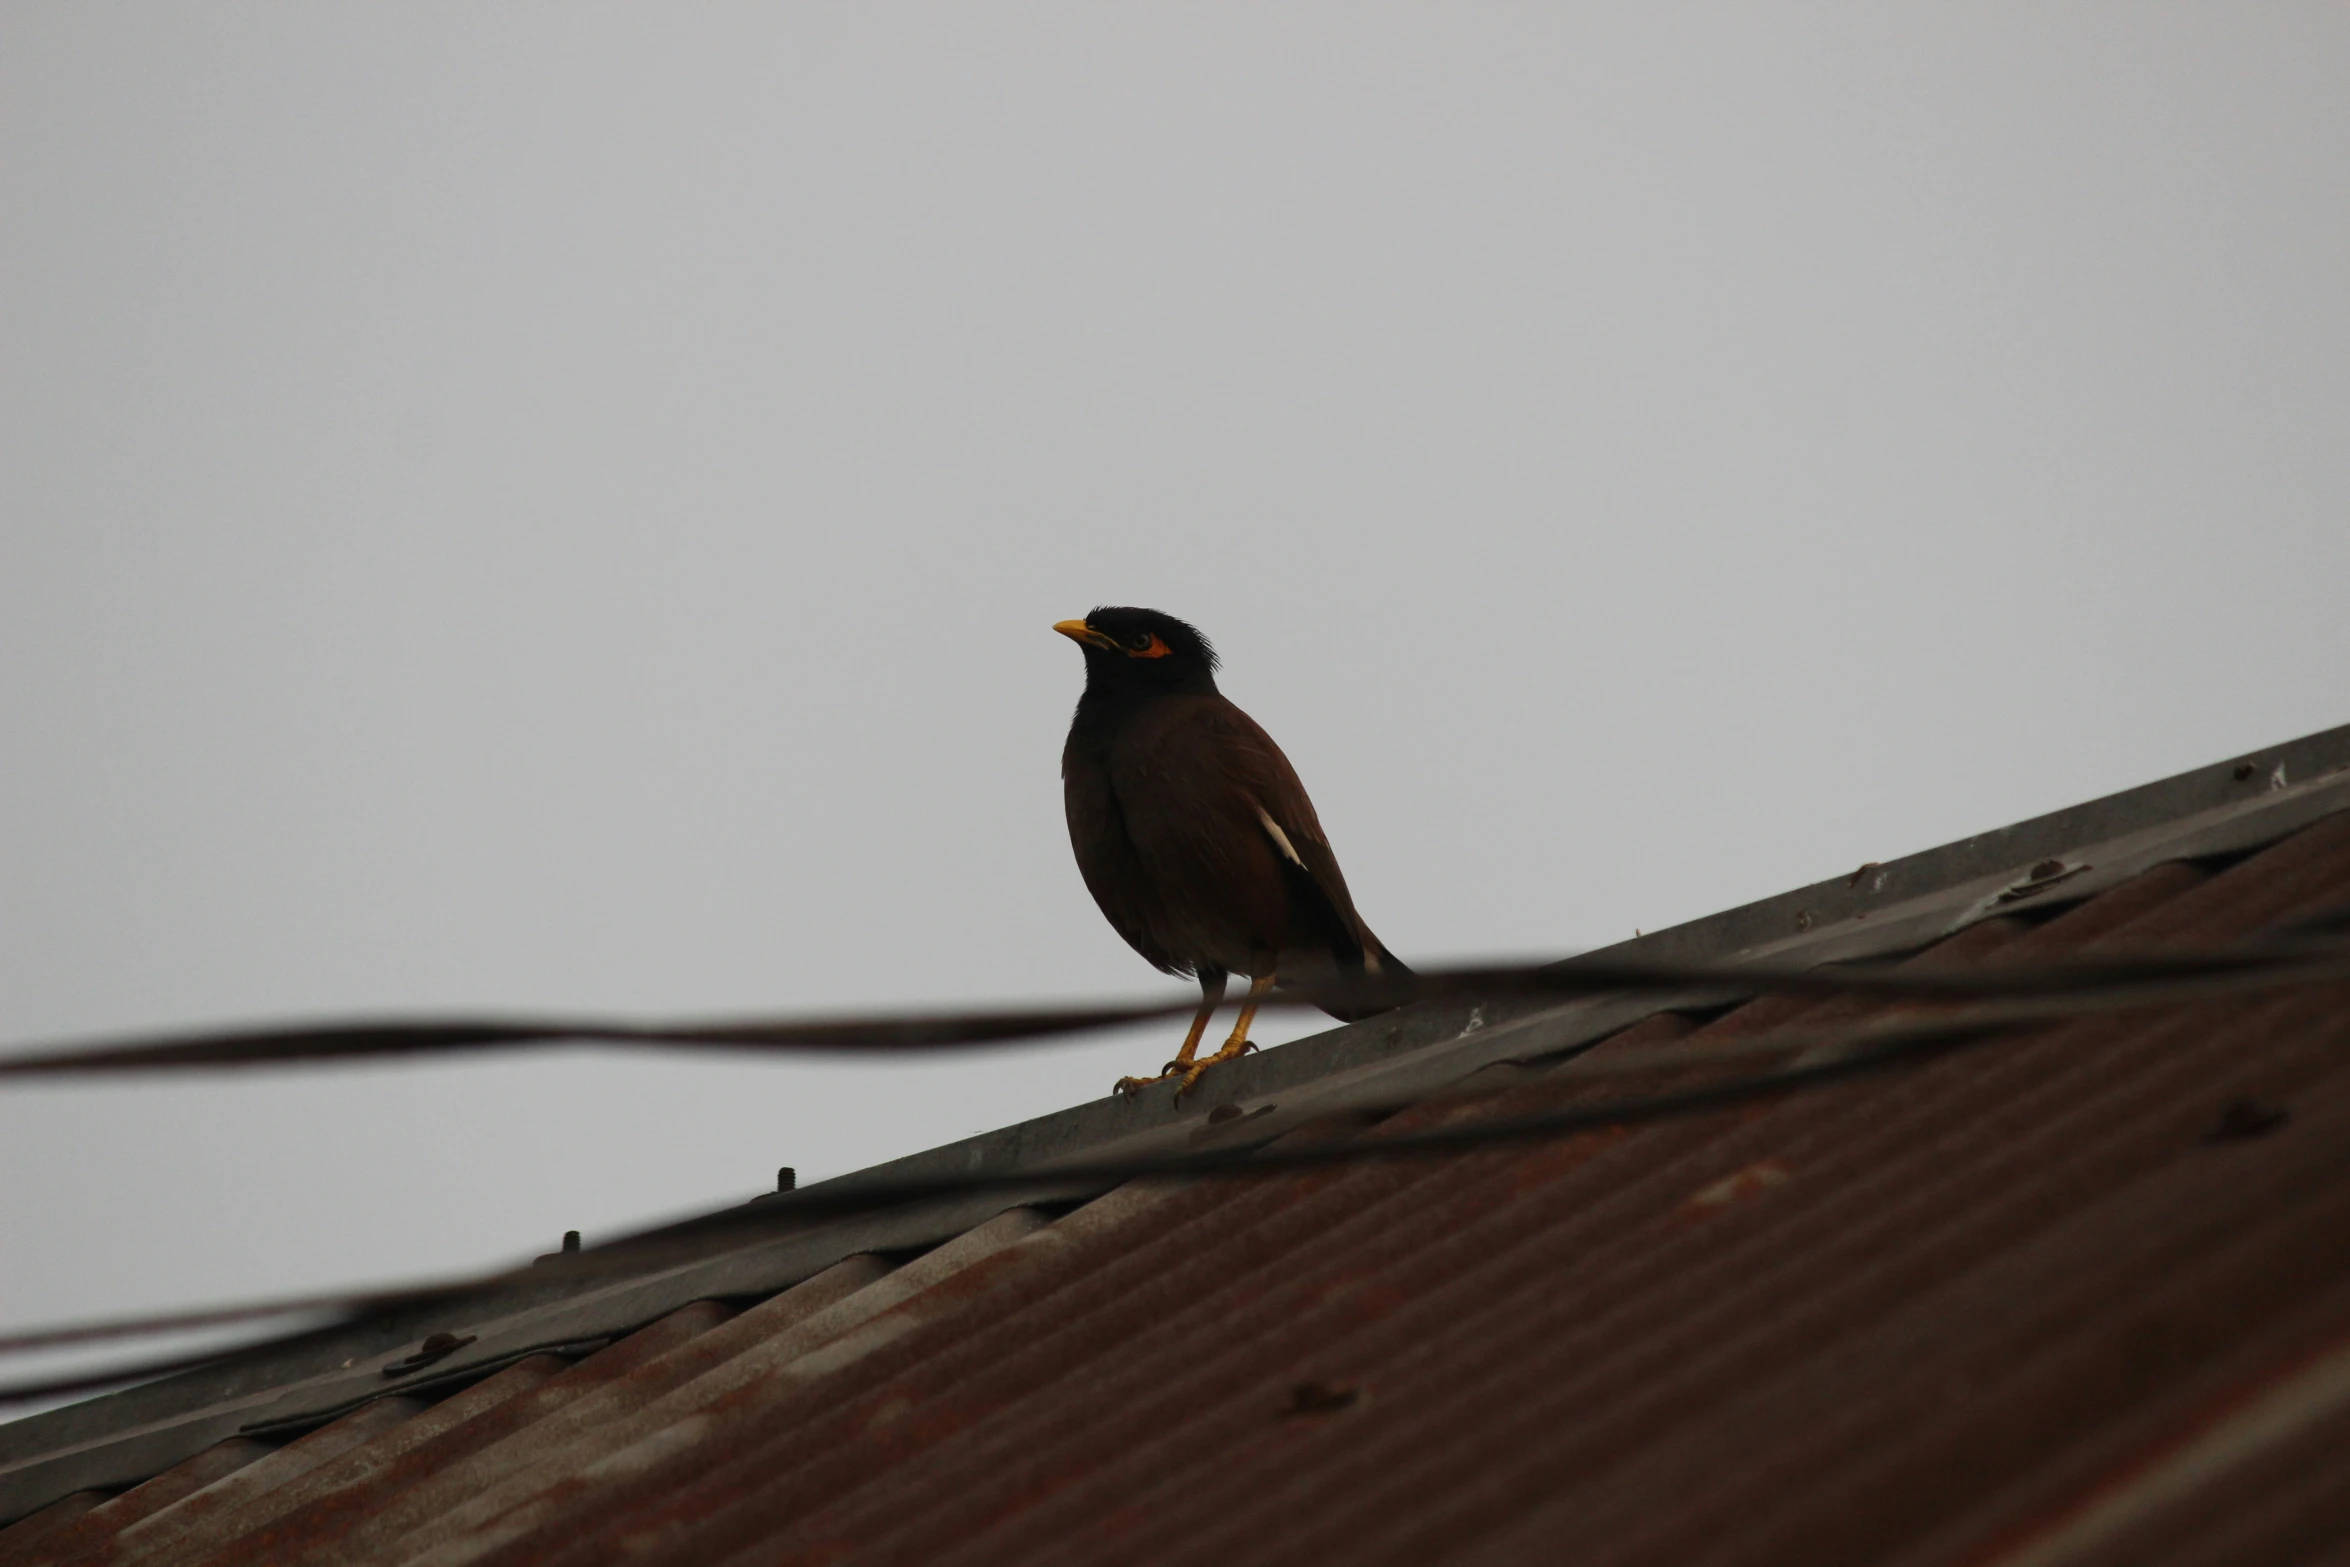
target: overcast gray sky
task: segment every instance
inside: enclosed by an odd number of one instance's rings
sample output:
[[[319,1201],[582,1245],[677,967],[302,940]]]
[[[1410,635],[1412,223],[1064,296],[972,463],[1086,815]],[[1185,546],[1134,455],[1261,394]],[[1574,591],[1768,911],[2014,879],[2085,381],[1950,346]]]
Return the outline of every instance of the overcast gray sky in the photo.
[[[691,1013],[1144,991],[1163,985],[1101,922],[1070,863],[1055,771],[1081,661],[1049,624],[1103,602],[1150,603],[1197,621],[1226,653],[1225,689],[1281,739],[1313,792],[1368,919],[1408,959],[1597,945],[2349,719],[2350,9],[2310,6],[104,6],[19,3],[0,9],[0,1043],[324,1013],[526,1007]],[[782,1162],[822,1175],[1080,1101],[1169,1053],[1160,1029],[1091,1047],[882,1069],[551,1054],[480,1063],[0,1091],[0,1322],[17,1323],[489,1263],[762,1188]]]

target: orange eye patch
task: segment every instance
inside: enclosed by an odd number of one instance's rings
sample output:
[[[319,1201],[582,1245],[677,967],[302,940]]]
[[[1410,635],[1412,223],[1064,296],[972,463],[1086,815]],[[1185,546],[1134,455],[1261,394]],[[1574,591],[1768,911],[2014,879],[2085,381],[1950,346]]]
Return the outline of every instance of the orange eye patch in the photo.
[[[1148,645],[1140,648],[1129,647],[1125,650],[1130,657],[1139,658],[1157,658],[1169,656],[1173,650],[1155,633],[1150,635]]]

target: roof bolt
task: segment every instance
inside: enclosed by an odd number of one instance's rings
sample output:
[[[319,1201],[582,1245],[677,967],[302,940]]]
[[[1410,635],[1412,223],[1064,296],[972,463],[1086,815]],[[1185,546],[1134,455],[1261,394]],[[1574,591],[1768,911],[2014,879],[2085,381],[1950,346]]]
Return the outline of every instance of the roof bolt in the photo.
[[[1361,1395],[1357,1388],[1331,1385],[1318,1381],[1308,1381],[1291,1388],[1289,1405],[1282,1410],[1282,1418],[1320,1417],[1338,1413],[1355,1407],[1361,1402]]]
[[[2278,1129],[2289,1120],[2289,1113],[2284,1108],[2241,1096],[2229,1101],[2223,1108],[2218,1118],[2204,1134],[2203,1142],[2217,1143],[2258,1138]]]
[[[1813,926],[1813,918],[1809,911],[1804,909],[1799,909],[1796,913],[1794,922],[1797,931],[1809,931]]]
[[[1208,1125],[1219,1125],[1240,1117],[1243,1113],[1238,1105],[1227,1103],[1216,1107],[1209,1112],[1207,1119]]]
[[[433,1333],[422,1341],[416,1351],[381,1368],[381,1374],[388,1378],[400,1377],[445,1358],[466,1345],[476,1342],[477,1335],[461,1335],[443,1331]]]
[[[790,1192],[796,1189],[796,1168],[791,1166],[784,1166],[778,1168],[776,1182],[776,1191],[780,1193]]]
[[[577,1255],[581,1248],[581,1238],[579,1230],[565,1231],[560,1248],[557,1252],[542,1255],[534,1259],[532,1266],[561,1262]]]
[[[2257,764],[2251,761],[2246,761],[2236,765],[2232,772],[2232,778],[2238,782],[2243,782],[2252,778],[2258,771]]]

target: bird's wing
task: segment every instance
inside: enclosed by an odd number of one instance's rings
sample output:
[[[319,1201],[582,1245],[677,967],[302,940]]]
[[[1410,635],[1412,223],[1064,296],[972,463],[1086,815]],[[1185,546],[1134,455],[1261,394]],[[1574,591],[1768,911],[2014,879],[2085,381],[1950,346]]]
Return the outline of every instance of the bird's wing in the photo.
[[[1394,961],[1356,911],[1342,873],[1301,780],[1275,741],[1243,711],[1219,696],[1191,701],[1169,715],[1172,724],[1191,731],[1191,743],[1152,747],[1156,756],[1199,769],[1200,776],[1174,779],[1191,798],[1215,801],[1226,820],[1238,815],[1272,847],[1292,887],[1326,912],[1336,956],[1351,966],[1359,962],[1375,971]]]

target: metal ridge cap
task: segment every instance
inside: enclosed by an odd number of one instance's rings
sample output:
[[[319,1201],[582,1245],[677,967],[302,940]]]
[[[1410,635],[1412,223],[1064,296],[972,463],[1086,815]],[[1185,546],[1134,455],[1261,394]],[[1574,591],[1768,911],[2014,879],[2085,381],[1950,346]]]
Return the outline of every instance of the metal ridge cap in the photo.
[[[1826,962],[1924,944],[1959,927],[1974,904],[1995,897],[2032,863],[2091,848],[2120,850],[2109,866],[2160,853],[2165,830],[2261,814],[2350,769],[2349,724],[1885,862],[1578,955],[1634,956],[1659,961],[1746,961],[1768,957]],[[1213,1107],[1377,1068],[1492,1026],[1560,1010],[1555,997],[1480,1003],[1458,998],[1423,1003],[1274,1046],[1221,1067],[1185,1109],[1175,1109],[1171,1086],[1155,1085],[1130,1100],[1109,1096],[831,1178],[807,1189],[851,1189],[858,1183],[921,1176],[1022,1169],[1186,1124]],[[2103,876],[2066,883],[2064,897],[2086,896],[2111,882]],[[1600,997],[1573,1010],[1612,1015],[1623,1003]]]
[[[1704,954],[1711,962],[1799,968],[1888,957],[1920,949],[1990,917],[2021,909],[2050,909],[2089,900],[2167,861],[2243,853],[2280,840],[2325,817],[2350,809],[2350,769],[2338,769],[2101,840],[2069,845],[2061,857],[2019,858],[1928,892],[1853,910],[1836,923],[1790,918],[1777,936],[1731,952]],[[1446,1090],[1485,1067],[1570,1056],[1659,1011],[1723,1005],[1752,998],[1757,989],[1727,985],[1705,990],[1598,995],[1578,998],[1528,997],[1419,1009],[1421,1025],[1434,1020],[1440,1036],[1417,1046],[1276,1083],[1262,1073],[1245,1079],[1227,1067],[1215,1101],[1245,1109],[1259,1138],[1275,1136],[1308,1119],[1373,1103],[1395,1103]],[[1316,1037],[1325,1039],[1406,1016],[1393,1014]],[[1782,914],[1788,897],[1749,907]],[[1180,1119],[1159,1131],[1179,1133],[1192,1122]],[[1234,1064],[1248,1067],[1294,1046]],[[1408,1021],[1392,1024],[1399,1032],[1417,1029]],[[1636,942],[1607,950],[1619,956]]]
[[[2225,806],[2243,804],[2350,768],[2349,723],[1882,862],[1595,950],[1617,956],[1635,954],[1660,961],[1726,957],[1781,940],[1794,932],[1850,918],[1891,901],[1927,896],[2000,871],[2158,828]]]

